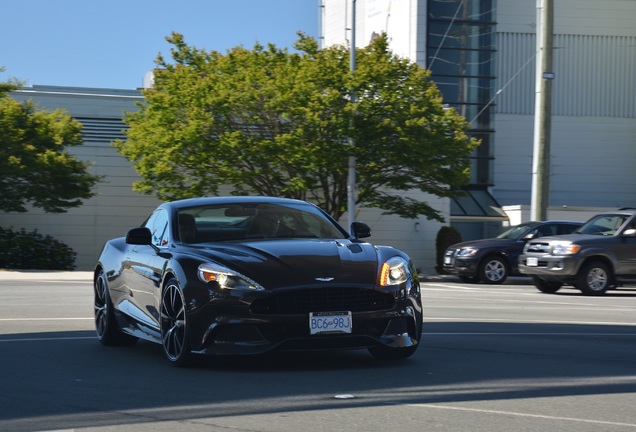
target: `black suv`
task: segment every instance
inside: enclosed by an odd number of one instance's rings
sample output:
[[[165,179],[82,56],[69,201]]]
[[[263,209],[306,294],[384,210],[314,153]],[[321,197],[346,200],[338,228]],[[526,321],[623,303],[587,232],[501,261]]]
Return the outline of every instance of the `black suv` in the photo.
[[[517,265],[517,260],[528,240],[548,235],[558,235],[570,233],[582,225],[582,222],[572,221],[527,222],[513,227],[501,234],[495,238],[471,241],[455,244],[446,249],[444,256],[443,268],[446,273],[455,274],[464,282],[481,282],[491,284],[501,284],[511,275],[520,275]]]
[[[547,237],[529,241],[519,259],[519,269],[522,274],[530,275],[539,290],[546,293],[554,293],[565,284],[572,285],[586,295],[602,295],[609,289],[628,283],[636,283],[636,209],[622,209],[617,211],[596,215],[572,234],[555,238]]]

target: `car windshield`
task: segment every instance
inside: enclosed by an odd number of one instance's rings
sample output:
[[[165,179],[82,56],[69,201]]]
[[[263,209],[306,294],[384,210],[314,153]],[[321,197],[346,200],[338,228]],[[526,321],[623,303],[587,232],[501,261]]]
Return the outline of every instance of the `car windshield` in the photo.
[[[313,206],[301,203],[284,205],[265,203],[231,203],[233,204],[211,205],[185,208],[180,210],[177,216],[178,224],[178,238],[184,243],[196,243],[258,239],[297,238],[338,239],[348,238],[346,232],[336,225],[319,210]]]
[[[508,239],[515,240],[520,238],[523,236],[531,229],[532,225],[520,225],[512,227],[496,237],[500,239]]]
[[[609,236],[614,235],[627,220],[631,216],[616,214],[602,214],[594,217],[587,222],[576,231],[576,233]]]

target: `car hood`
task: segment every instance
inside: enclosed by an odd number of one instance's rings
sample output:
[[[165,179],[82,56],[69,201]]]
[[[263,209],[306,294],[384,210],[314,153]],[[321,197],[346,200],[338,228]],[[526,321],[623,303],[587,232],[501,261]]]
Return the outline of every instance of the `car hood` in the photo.
[[[263,240],[237,244],[232,243],[200,245],[193,246],[200,258],[216,261],[249,277],[268,289],[293,286],[320,284],[354,284],[375,285],[378,271],[378,252],[372,244],[353,242],[349,240],[320,240],[316,239],[304,240],[292,239],[271,241]]]
[[[464,242],[452,245],[448,248],[449,250],[470,247],[481,249],[490,248],[500,248],[514,245],[519,243],[518,241],[509,239],[504,239],[492,238],[490,239],[484,239]]]
[[[547,243],[557,241],[567,241],[586,244],[603,243],[610,241],[611,238],[616,238],[616,236],[608,236],[589,234],[565,234],[567,235],[551,236],[541,237],[530,241],[533,243]]]

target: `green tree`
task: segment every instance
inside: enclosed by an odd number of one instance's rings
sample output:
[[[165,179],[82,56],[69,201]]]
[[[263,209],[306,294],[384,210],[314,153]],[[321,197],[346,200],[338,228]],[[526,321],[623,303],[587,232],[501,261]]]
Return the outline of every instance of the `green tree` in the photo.
[[[16,88],[12,83],[3,83],[0,87],[0,173],[0,211],[11,212],[27,212],[26,205],[30,204],[52,213],[59,213],[80,205],[83,199],[94,196],[92,189],[100,178],[88,173],[88,165],[65,152],[66,147],[81,144],[81,124],[61,110],[51,111],[40,110],[32,101],[21,103],[9,97],[7,92]]]
[[[466,135],[467,121],[451,109],[444,109],[441,96],[425,69],[390,52],[386,35],[379,36],[366,48],[357,50],[357,70],[350,72],[349,48],[341,46],[319,49],[315,39],[300,34],[293,53],[270,44],[266,47],[256,44],[252,50],[237,46],[224,54],[214,51],[209,52],[186,45],[182,35],[174,33],[170,36],[172,63],[158,55],[154,87],[144,91],[145,101],[137,112],[126,115],[128,140],[115,143],[120,152],[133,162],[142,179],[134,185],[136,190],[155,194],[166,200],[217,194],[221,185],[230,185],[236,194],[252,193],[310,200],[338,218],[346,211],[348,159],[353,154],[357,161],[357,205],[382,208],[386,212],[412,218],[422,215],[442,221],[439,213],[426,203],[407,197],[405,191],[422,191],[442,197],[452,197],[469,180],[469,156],[477,143]]]

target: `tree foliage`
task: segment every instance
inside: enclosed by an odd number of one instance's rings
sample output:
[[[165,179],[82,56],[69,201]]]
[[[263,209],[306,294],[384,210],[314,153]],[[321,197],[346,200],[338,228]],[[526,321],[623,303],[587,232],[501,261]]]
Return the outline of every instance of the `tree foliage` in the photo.
[[[52,213],[59,213],[80,205],[83,199],[92,197],[95,193],[91,190],[100,178],[90,174],[86,163],[79,161],[65,150],[67,146],[81,145],[81,124],[61,110],[51,111],[40,110],[32,101],[21,103],[9,97],[6,92],[16,87],[6,83],[0,91],[0,181],[0,211],[11,212],[27,212],[26,205],[30,204]]]
[[[442,197],[451,197],[469,180],[469,157],[476,143],[466,135],[467,122],[452,109],[444,109],[439,91],[423,68],[390,52],[386,35],[379,36],[365,48],[356,50],[357,68],[351,72],[349,48],[341,46],[319,49],[315,39],[300,34],[294,51],[256,44],[252,50],[237,46],[224,54],[214,51],[209,52],[187,45],[182,35],[174,33],[166,39],[172,44],[171,63],[158,56],[153,89],[144,90],[145,101],[137,112],[127,114],[127,140],[115,143],[119,150],[134,163],[142,178],[135,186],[136,190],[153,193],[166,200],[217,194],[221,185],[232,185],[235,194],[257,194],[298,198],[312,201],[337,218],[346,210],[348,161],[350,155],[356,156],[357,204],[366,207],[378,207],[387,212],[411,218],[421,215],[441,220],[439,213],[426,203],[408,197],[405,191],[421,191]]]

